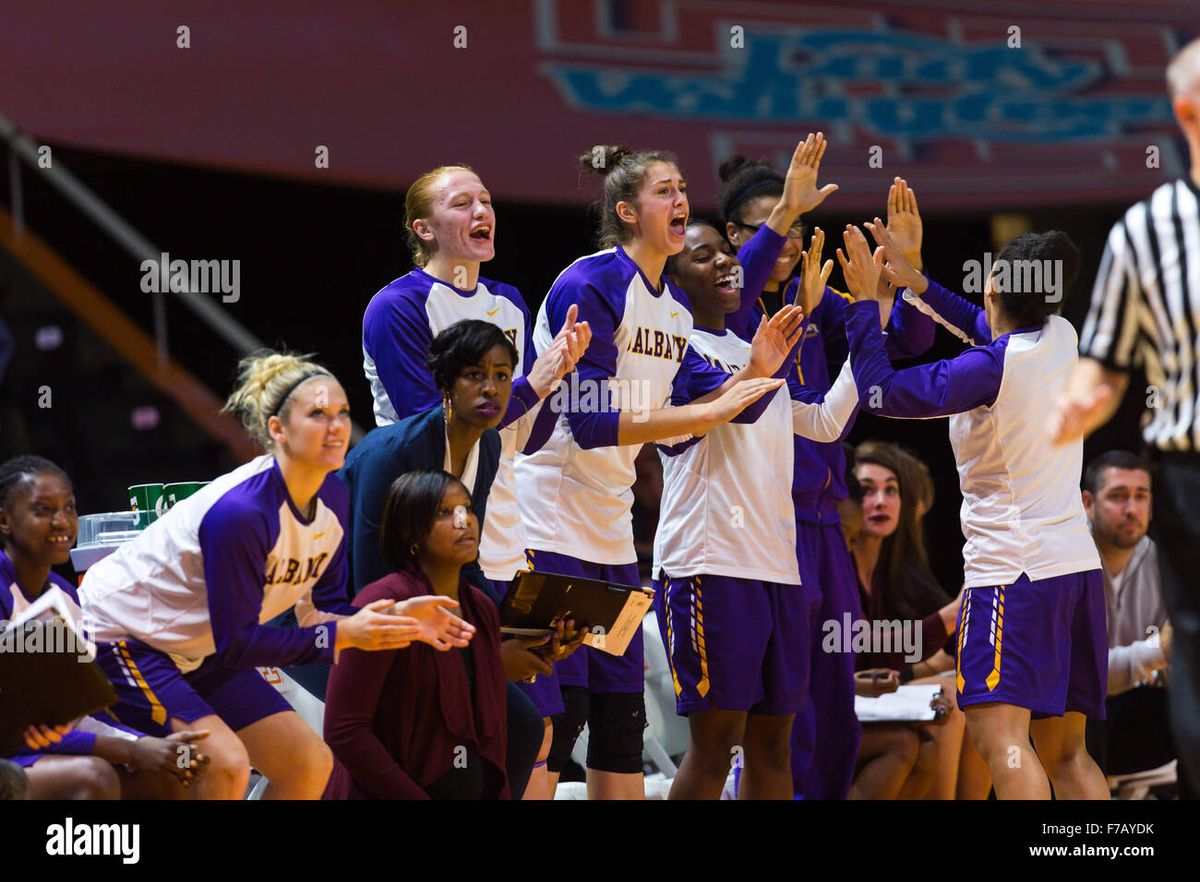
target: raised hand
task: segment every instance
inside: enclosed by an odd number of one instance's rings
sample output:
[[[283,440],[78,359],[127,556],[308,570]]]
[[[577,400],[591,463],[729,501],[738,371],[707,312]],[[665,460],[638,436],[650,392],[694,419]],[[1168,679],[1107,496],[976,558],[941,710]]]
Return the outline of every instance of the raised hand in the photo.
[[[824,231],[819,227],[815,227],[810,242],[809,249],[802,253],[802,264],[800,280],[800,301],[805,314],[811,315],[820,302],[833,267],[833,259],[828,259],[822,265],[821,260],[825,238]]]
[[[839,188],[837,184],[828,184],[818,189],[817,184],[820,162],[825,152],[827,144],[821,131],[814,134],[810,132],[805,140],[797,145],[785,177],[784,190],[781,202],[794,211],[793,216],[803,214],[817,207],[831,194]]]
[[[564,324],[555,340],[562,339],[565,343],[570,364],[572,368],[582,358],[590,343],[592,335],[589,323],[585,321],[577,321],[578,313],[578,305],[572,304],[569,308]]]
[[[591,336],[590,326],[586,321],[577,322],[578,306],[573,303],[569,308],[564,324],[547,349],[534,361],[527,378],[530,385],[542,399],[554,391],[565,376],[572,371],[590,344]]]
[[[887,202],[887,231],[912,265],[919,270],[923,267],[921,256],[923,225],[919,212],[915,192],[909,188],[905,179],[896,177],[889,190]]]
[[[873,255],[862,231],[853,225],[847,225],[843,235],[846,250],[837,249],[837,257],[842,269],[848,289],[857,299],[879,301],[878,283],[883,264],[883,250],[878,247]]]
[[[883,253],[884,263],[882,274],[887,281],[898,287],[906,287],[919,296],[928,288],[928,282],[922,273],[914,266],[896,240],[878,217],[864,225],[871,233],[878,247]]]
[[[760,377],[773,375],[788,356],[798,341],[803,330],[804,311],[800,306],[788,305],[775,314],[769,321],[763,316],[751,344],[750,367],[752,373]]]

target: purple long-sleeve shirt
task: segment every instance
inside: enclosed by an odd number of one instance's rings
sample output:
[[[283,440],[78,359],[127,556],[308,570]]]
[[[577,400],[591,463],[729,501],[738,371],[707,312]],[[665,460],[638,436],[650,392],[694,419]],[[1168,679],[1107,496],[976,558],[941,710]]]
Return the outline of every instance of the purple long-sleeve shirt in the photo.
[[[832,378],[849,353],[846,335],[846,312],[854,298],[827,287],[818,305],[805,317],[805,330],[792,362],[796,369],[789,373],[789,391],[796,400],[812,400],[813,393],[824,393],[832,386]],[[844,452],[841,440],[821,443],[797,435],[794,440],[794,462],[792,495],[798,519],[833,523],[838,520],[837,501],[846,497]],[[758,295],[766,284],[784,239],[764,225],[737,253],[747,282],[741,309],[727,319],[727,326],[744,339],[750,340],[764,313]],[[936,330],[934,322],[897,293],[886,335],[885,350],[890,359],[918,358],[932,346]],[[794,278],[785,289],[783,301],[790,304],[797,301],[800,278]],[[842,438],[851,431],[854,416],[848,421]]]
[[[1009,335],[1005,334],[993,341],[982,310],[931,281],[922,299],[947,321],[970,335],[981,344],[965,351],[956,357],[900,370],[893,370],[884,347],[884,338],[879,332],[879,305],[868,300],[850,305],[847,329],[854,357],[853,368],[863,408],[883,416],[918,418],[945,416],[992,404],[998,395],[1004,369],[1004,354]]]
[[[132,637],[171,656],[184,674],[196,669],[208,656],[217,655],[226,667],[281,666],[311,662],[333,662],[336,621],[295,628],[273,627],[265,623],[298,604],[325,612],[346,615],[355,613],[349,602],[346,541],[349,518],[347,489],[335,474],[328,474],[317,493],[311,517],[297,509],[273,455],[264,455],[222,476],[172,508],[139,535],[87,571],[80,592],[81,605],[91,618],[97,642],[112,642]]]
[[[526,378],[535,358],[529,310],[516,287],[480,277],[475,288],[469,291],[457,288],[417,268],[381,289],[368,304],[363,321],[364,372],[371,386],[377,425],[388,425],[437,405],[442,400],[425,359],[435,336],[456,322],[467,319],[484,320],[501,328],[519,352],[509,404],[499,428],[506,426],[537,404],[538,397]]]

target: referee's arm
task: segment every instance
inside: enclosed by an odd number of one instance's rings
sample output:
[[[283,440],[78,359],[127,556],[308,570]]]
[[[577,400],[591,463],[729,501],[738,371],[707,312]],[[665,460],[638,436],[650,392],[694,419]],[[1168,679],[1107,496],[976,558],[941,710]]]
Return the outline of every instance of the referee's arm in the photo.
[[[1093,289],[1092,300],[1081,337],[1079,360],[1063,394],[1056,402],[1048,420],[1048,428],[1053,444],[1060,445],[1079,441],[1109,421],[1118,409],[1128,386],[1138,328],[1136,324],[1140,290],[1123,218],[1112,228]]]

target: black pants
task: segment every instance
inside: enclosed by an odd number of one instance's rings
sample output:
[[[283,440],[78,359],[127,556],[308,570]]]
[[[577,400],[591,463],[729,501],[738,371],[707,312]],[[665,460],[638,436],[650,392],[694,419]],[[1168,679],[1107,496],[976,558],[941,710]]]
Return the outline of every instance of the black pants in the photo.
[[[1106,775],[1126,775],[1158,768],[1176,758],[1176,750],[1169,731],[1168,690],[1154,687],[1137,687],[1106,699],[1106,720],[1087,720],[1087,750]]]
[[[1173,631],[1169,676],[1170,711],[1172,731],[1179,753],[1181,778],[1187,776],[1193,792],[1200,790],[1200,454],[1183,455],[1167,454],[1158,456],[1153,492],[1154,515],[1151,527],[1157,539],[1165,605]]]

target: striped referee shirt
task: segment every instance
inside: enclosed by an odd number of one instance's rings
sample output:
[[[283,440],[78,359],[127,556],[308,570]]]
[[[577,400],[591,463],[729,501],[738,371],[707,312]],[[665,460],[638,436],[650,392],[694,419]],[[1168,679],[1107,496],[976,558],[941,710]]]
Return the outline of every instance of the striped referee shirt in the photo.
[[[1200,330],[1200,189],[1186,177],[1160,186],[1147,198],[1129,208],[1110,233],[1094,286],[1091,305],[1081,334],[1080,353],[1112,369],[1127,372],[1141,365],[1153,389],[1148,391],[1149,416],[1143,428],[1144,439],[1149,446],[1165,451],[1200,451],[1200,365],[1197,354]]]

